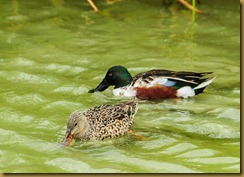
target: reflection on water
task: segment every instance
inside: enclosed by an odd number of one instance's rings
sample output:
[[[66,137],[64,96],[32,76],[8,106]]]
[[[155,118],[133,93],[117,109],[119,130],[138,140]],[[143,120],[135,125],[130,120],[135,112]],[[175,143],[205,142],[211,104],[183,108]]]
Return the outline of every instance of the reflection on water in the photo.
[[[102,12],[94,13],[86,1],[67,1],[61,0],[39,1],[12,1],[2,1],[0,8],[1,12],[0,31],[0,101],[0,142],[0,172],[44,172],[115,173],[120,172],[167,173],[240,173],[240,59],[239,2],[225,1],[225,5],[220,1],[207,1],[201,4],[200,9],[207,12],[207,15],[197,15],[195,27],[191,27],[191,12],[173,7],[166,9],[161,6],[161,1],[148,2],[138,1],[121,1],[109,6],[104,0],[95,2]],[[57,145],[64,137],[68,115],[75,110],[84,110],[100,104],[111,104],[127,101],[127,98],[114,97],[111,88],[102,93],[87,94],[88,90],[95,87],[100,82],[108,68],[114,65],[122,65],[128,68],[132,75],[155,68],[162,69],[197,71],[213,71],[218,78],[206,89],[204,94],[185,100],[166,100],[162,102],[146,102],[140,103],[138,112],[135,117],[133,129],[136,134],[144,136],[147,140],[141,140],[129,135],[111,140],[90,142],[73,142],[69,148],[62,148]]]

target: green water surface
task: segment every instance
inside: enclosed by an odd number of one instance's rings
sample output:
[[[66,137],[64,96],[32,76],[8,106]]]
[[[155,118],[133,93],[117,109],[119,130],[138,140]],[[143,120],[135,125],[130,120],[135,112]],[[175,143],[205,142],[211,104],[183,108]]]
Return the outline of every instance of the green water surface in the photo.
[[[240,1],[206,0],[196,6],[206,14],[196,15],[196,23],[192,24],[192,12],[176,4],[167,8],[163,6],[161,0],[134,0],[130,1],[124,0],[110,5],[103,1],[93,0],[101,12],[95,13],[85,0],[34,0],[30,1],[18,0],[0,0],[0,136],[0,173],[115,173],[240,173],[240,167],[240,12]],[[115,65],[122,65],[128,68],[132,75],[152,69],[159,69],[182,70],[199,72],[212,71],[217,76],[214,82],[206,88],[205,93],[189,99],[181,100],[172,99],[159,102],[144,102],[139,104],[139,110],[135,117],[133,132],[146,138],[144,140],[138,139],[129,134],[112,140],[84,142],[73,142],[69,148],[63,148],[57,145],[63,140],[66,128],[66,121],[70,113],[76,110],[83,110],[102,104],[111,104],[128,101],[129,98],[117,97],[113,96],[111,87],[106,92],[90,94],[86,92],[97,86],[104,76],[108,68]]]

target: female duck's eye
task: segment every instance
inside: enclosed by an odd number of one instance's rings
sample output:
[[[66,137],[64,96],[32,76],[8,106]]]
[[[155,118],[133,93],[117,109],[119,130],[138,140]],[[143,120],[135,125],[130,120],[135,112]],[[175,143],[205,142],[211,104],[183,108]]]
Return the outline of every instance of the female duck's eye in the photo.
[[[77,126],[77,123],[75,123],[74,126]]]
[[[109,76],[112,76],[114,74],[110,73],[109,72]]]

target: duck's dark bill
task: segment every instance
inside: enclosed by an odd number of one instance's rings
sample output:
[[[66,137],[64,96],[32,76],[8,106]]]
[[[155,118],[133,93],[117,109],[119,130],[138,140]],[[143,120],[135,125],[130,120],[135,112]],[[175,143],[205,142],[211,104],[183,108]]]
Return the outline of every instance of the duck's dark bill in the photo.
[[[89,93],[94,93],[95,91],[95,89],[92,89],[87,92]]]
[[[103,80],[96,88],[88,91],[88,93],[93,93],[98,91],[101,92],[107,89],[109,86],[105,80]]]

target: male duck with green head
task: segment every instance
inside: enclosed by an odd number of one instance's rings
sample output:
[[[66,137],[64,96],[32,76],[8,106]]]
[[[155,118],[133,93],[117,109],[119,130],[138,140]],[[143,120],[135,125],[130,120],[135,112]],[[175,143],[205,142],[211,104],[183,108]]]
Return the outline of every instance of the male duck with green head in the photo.
[[[145,72],[140,73],[132,77],[126,68],[122,66],[112,66],[107,72],[104,79],[102,81],[96,88],[89,91],[89,93],[106,90],[110,86],[114,86],[113,94],[117,96],[121,96],[136,97],[140,99],[151,100],[163,99],[172,98],[186,98],[194,96],[203,92],[204,89],[213,81],[215,77],[205,77],[213,72],[203,72],[199,73],[182,71],[179,72],[167,70],[152,70]]]

